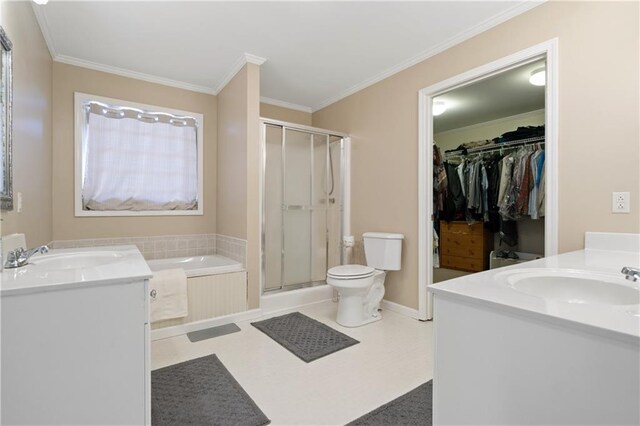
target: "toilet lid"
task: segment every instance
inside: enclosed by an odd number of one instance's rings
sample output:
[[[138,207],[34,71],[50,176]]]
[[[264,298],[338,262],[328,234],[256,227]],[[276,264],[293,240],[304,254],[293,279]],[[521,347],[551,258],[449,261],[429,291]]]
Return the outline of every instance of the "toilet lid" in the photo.
[[[375,272],[374,268],[368,266],[351,264],[349,265],[342,265],[331,268],[327,273],[327,275],[332,277],[339,278],[364,278],[370,276]]]

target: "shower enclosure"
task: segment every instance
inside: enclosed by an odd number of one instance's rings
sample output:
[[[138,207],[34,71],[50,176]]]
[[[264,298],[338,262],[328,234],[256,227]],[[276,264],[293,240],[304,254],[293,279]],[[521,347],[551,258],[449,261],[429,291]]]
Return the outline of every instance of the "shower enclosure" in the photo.
[[[262,135],[263,172],[262,179],[262,293],[286,290],[325,284],[327,269],[342,263],[342,252],[341,243],[344,225],[345,147],[347,135],[284,122],[261,119]]]

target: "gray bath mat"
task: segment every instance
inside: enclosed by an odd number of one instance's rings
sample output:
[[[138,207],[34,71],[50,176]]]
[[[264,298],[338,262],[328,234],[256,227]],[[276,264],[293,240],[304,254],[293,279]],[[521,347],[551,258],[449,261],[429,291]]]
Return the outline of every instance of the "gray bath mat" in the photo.
[[[307,363],[360,342],[322,323],[308,317],[298,312],[288,314],[269,319],[251,324],[257,328],[294,354]]]
[[[416,426],[432,426],[432,380],[421,385],[415,389],[378,408],[375,410],[347,424],[347,426]]]
[[[235,323],[232,323],[219,326],[196,331],[187,333],[187,336],[190,342],[196,342],[229,334],[241,331],[241,330]]]
[[[268,425],[270,421],[238,383],[215,355],[211,355],[152,371],[151,375],[152,425],[159,425],[232,425],[255,426]]]

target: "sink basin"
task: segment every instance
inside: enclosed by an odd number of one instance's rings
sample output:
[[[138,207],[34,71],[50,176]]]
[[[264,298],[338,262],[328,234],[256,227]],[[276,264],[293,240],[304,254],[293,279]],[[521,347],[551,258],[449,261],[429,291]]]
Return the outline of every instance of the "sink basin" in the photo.
[[[79,269],[96,267],[117,262],[122,259],[122,254],[113,252],[103,252],[98,251],[94,252],[88,252],[38,255],[31,258],[29,263],[33,265],[51,270]]]
[[[527,271],[515,271],[503,274],[506,285],[517,291],[548,300],[573,304],[624,305],[638,305],[640,301],[640,292],[637,286],[621,277],[604,274],[597,274],[583,271],[565,270],[529,270]]]

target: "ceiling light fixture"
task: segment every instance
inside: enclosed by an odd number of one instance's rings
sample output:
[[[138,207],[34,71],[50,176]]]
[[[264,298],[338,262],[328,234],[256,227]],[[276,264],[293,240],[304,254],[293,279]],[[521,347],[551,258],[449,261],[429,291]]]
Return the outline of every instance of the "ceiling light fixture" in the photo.
[[[536,69],[532,71],[529,79],[530,84],[537,86],[544,86],[546,83],[546,71],[544,67]]]
[[[36,4],[40,5],[44,5],[48,3],[48,0],[33,0]]]
[[[438,116],[444,113],[447,109],[447,105],[442,101],[434,101],[433,103],[433,107],[432,112],[433,116]]]

